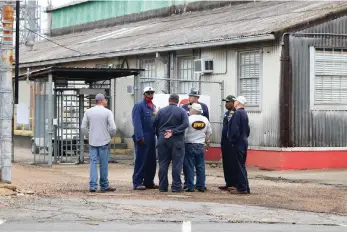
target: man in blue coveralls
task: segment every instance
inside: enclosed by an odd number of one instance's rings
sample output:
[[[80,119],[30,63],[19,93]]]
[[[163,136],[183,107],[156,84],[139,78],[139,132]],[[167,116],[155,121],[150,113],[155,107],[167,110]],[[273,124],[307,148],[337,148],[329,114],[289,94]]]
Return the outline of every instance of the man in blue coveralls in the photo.
[[[157,114],[154,122],[154,126],[158,140],[159,175],[159,192],[168,192],[168,170],[171,160],[172,162],[172,178],[173,180],[171,188],[172,192],[181,192],[182,190],[181,173],[183,168],[183,164],[185,152],[185,131],[189,123],[187,113],[182,108],[178,107],[179,97],[177,94],[171,94],[169,98],[169,105],[161,109]]]
[[[237,163],[237,158],[233,155],[231,147],[231,144],[228,138],[228,133],[229,125],[231,125],[232,119],[235,112],[234,103],[236,99],[233,95],[229,95],[224,99],[221,100],[226,102],[225,103],[225,107],[227,111],[226,112],[224,116],[223,122],[223,126],[221,140],[221,144],[222,158],[224,177],[225,181],[225,185],[221,186],[219,186],[219,189],[225,191],[231,190],[231,189],[236,187],[236,175],[235,170],[236,170],[235,166]]]
[[[233,156],[237,158],[237,165],[235,165],[237,182],[236,183],[236,189],[231,189],[229,193],[238,194],[250,194],[250,189],[248,180],[246,167],[246,163],[248,144],[248,138],[250,134],[249,119],[247,113],[244,108],[246,102],[246,98],[242,96],[238,96],[235,101],[234,105],[236,110],[229,125],[228,138],[230,142],[231,146],[231,152]]]
[[[182,107],[187,113],[189,117],[189,114],[190,108],[193,103],[197,103],[201,105],[202,109],[201,115],[206,117],[209,121],[209,110],[206,104],[199,102],[199,96],[200,98],[199,91],[195,88],[191,88],[189,95],[188,93],[189,99],[189,103],[183,105]]]
[[[209,110],[206,104],[199,102],[199,97],[200,97],[198,89],[194,88],[191,88],[189,94],[188,93],[189,99],[189,103],[184,104],[182,107],[187,113],[188,117],[189,115],[190,109],[193,103],[197,103],[201,105],[202,109],[201,115],[205,117],[209,120]],[[185,171],[187,169],[184,169],[184,189],[185,189],[187,188],[186,184],[187,180],[186,175],[187,177],[187,173]]]
[[[154,131],[153,126],[154,119],[157,111],[156,106],[152,103],[153,97],[155,90],[151,87],[146,87],[143,91],[144,99],[135,104],[132,113],[132,118],[134,129],[134,133],[133,138],[135,146],[135,164],[133,176],[133,189],[136,190],[156,189],[159,187],[154,184],[154,179],[156,171],[156,144],[155,135]]]

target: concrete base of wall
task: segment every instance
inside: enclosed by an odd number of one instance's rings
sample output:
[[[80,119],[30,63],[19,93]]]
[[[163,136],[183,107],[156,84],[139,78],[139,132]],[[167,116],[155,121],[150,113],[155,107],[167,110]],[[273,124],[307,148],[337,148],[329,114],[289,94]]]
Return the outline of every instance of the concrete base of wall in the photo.
[[[317,150],[315,151],[282,151],[260,150],[249,150],[247,154],[247,166],[253,166],[268,170],[292,170],[315,169],[324,169],[343,168],[347,168],[347,150],[327,150],[321,151]],[[206,161],[221,161],[221,152],[219,147],[211,147],[206,153]]]

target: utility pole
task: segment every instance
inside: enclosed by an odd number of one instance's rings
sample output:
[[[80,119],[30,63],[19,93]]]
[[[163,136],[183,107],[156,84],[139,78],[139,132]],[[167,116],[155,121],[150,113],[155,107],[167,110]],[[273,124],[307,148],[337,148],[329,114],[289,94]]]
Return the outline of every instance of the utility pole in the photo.
[[[14,11],[14,7],[10,2],[5,2],[2,8],[2,13],[3,35],[2,41],[0,49],[1,54],[0,73],[0,166],[1,170],[0,181],[4,181],[7,182],[11,181],[11,168],[12,164],[11,160],[12,146],[12,131],[13,101],[12,78],[13,49],[13,33]]]

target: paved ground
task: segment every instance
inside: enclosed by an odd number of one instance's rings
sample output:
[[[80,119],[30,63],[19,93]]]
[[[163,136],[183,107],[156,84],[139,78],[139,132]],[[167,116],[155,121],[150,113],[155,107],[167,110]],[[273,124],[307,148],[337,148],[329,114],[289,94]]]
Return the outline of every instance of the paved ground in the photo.
[[[299,232],[345,232],[346,228],[342,227],[320,226],[314,226],[306,225],[302,226],[282,224],[277,225],[241,224],[221,224],[213,223],[192,225],[191,229],[185,230],[182,224],[151,224],[143,223],[131,224],[116,222],[118,223],[104,223],[100,225],[90,225],[76,222],[78,223],[21,223],[20,224],[12,223],[4,225],[1,231],[7,232],[38,231],[97,231],[138,232],[181,232],[208,232],[223,231],[232,232],[236,231],[251,232],[290,232],[294,231]]]
[[[18,163],[13,165],[13,183],[19,188],[15,195],[3,196],[13,192],[0,187],[0,231],[180,231],[229,231],[242,230],[246,232],[253,231],[330,231],[346,231],[347,219],[347,170],[335,170],[270,172],[253,168],[249,168],[249,174],[252,194],[248,196],[235,196],[228,193],[219,191],[217,187],[224,183],[221,166],[207,166],[207,183],[208,191],[204,193],[160,193],[156,190],[136,192],[131,189],[131,179],[133,166],[126,164],[110,164],[110,172],[109,176],[111,185],[117,187],[117,192],[108,194],[96,193],[91,195],[88,191],[88,165],[56,165],[51,168],[41,167]],[[182,230],[182,221],[191,221],[192,229]],[[18,155],[28,158],[26,150]]]
[[[118,200],[116,194],[112,194],[113,198],[108,199],[92,198],[46,198],[29,196],[0,198],[0,202],[4,202],[0,213],[0,217],[4,222],[0,227],[0,231],[66,231],[108,231],[118,229],[122,231],[148,231],[153,228],[157,231],[182,231],[182,221],[190,221],[193,226],[191,231],[222,231],[243,228],[247,231],[267,231],[346,231],[347,217],[320,213],[313,213],[279,209],[272,209],[254,206],[246,206],[230,204],[203,203],[168,201]]]

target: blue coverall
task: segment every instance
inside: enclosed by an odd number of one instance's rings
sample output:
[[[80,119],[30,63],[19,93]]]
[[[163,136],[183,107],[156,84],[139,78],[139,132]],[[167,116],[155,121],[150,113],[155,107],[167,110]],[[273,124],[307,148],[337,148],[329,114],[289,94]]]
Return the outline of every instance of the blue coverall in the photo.
[[[201,115],[206,117],[209,121],[209,110],[206,104],[199,102],[197,103],[200,104],[202,108],[202,112]],[[187,113],[189,117],[189,103],[185,104],[182,107]]]
[[[237,161],[237,157],[233,155],[231,147],[231,144],[228,138],[228,134],[229,126],[230,126],[233,119],[233,117],[234,111],[227,111],[224,116],[221,143],[222,159],[223,167],[225,182],[227,187],[236,187],[236,183],[237,181],[236,177],[237,173],[235,172],[236,170]]]
[[[154,179],[156,171],[156,142],[153,124],[155,116],[155,106],[154,103],[152,109],[144,99],[135,104],[132,113],[132,118],[134,129],[134,133],[133,138],[135,146],[135,152],[136,154],[134,171],[133,176],[133,185],[134,189],[137,187],[142,185],[148,188],[154,187]],[[137,143],[143,138],[145,143],[141,145]]]
[[[173,180],[171,188],[173,192],[178,192],[182,191],[181,173],[183,168],[183,164],[185,152],[185,142],[184,137],[185,131],[189,124],[188,116],[186,112],[181,108],[174,104],[170,104],[170,105],[161,109],[157,114],[155,120],[154,125],[158,139],[158,143],[159,173],[159,190],[163,192],[168,191],[168,170],[171,160],[172,162],[172,178]],[[164,136],[166,130],[172,130],[173,134],[169,139],[165,139]]]
[[[248,145],[248,138],[250,134],[249,119],[246,111],[242,108],[236,110],[235,114],[233,116],[230,124],[229,125],[228,137],[231,144],[231,148],[233,156],[237,158],[236,172],[237,182],[236,187],[238,191],[245,192],[246,190],[249,194],[250,191],[247,174],[246,165],[245,167],[246,162]]]

